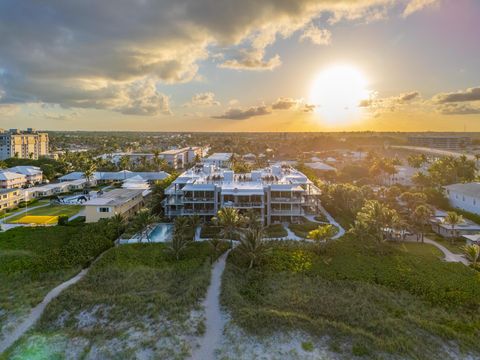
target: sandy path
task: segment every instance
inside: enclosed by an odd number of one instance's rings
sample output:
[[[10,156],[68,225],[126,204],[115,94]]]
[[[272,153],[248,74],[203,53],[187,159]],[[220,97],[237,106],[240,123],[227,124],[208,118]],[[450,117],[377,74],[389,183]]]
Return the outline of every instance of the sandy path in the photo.
[[[204,335],[201,339],[199,348],[193,351],[191,359],[196,360],[210,360],[215,358],[215,350],[220,343],[223,335],[223,329],[226,321],[220,309],[220,296],[222,275],[225,268],[226,261],[229,251],[227,251],[217,260],[212,270],[211,279],[203,305],[205,309],[206,325],[206,330]]]
[[[8,348],[36,323],[43,313],[47,305],[64,290],[70,286],[74,284],[84,277],[88,270],[89,269],[84,269],[77,274],[77,275],[54,288],[46,295],[42,302],[32,309],[30,313],[26,319],[15,327],[13,331],[5,336],[4,340],[0,342],[0,354],[4,352]]]
[[[468,266],[469,265],[469,261],[462,255],[452,253],[452,252],[442,245],[431,239],[425,237],[424,240],[425,243],[428,243],[433,245],[443,252],[444,256],[444,260],[447,262],[458,262]]]

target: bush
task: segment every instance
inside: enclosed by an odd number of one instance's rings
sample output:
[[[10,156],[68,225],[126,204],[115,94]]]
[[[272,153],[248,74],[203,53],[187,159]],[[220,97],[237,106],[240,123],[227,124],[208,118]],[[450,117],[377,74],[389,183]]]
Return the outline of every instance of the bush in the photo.
[[[290,224],[289,227],[295,234],[296,235],[303,238],[307,238],[308,233],[313,230],[317,229],[319,225],[317,222],[313,222],[308,220],[304,220],[301,224]]]
[[[69,221],[69,217],[65,215],[61,215],[59,216],[58,217],[58,225],[63,226],[64,226],[68,225]]]
[[[266,238],[281,238],[285,237],[289,234],[288,233],[283,226],[284,225],[278,224],[274,224],[269,226],[264,229]]]

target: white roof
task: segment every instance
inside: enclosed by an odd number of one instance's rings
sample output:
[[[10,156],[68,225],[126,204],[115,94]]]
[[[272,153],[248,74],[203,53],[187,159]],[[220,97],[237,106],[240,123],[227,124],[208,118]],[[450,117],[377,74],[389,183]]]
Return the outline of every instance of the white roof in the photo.
[[[229,161],[232,156],[232,153],[214,153],[205,160],[216,161]]]
[[[480,196],[480,183],[478,182],[474,182],[470,183],[461,183],[444,186],[445,189],[464,195],[472,197],[479,198]]]
[[[115,180],[119,181],[128,179],[139,176],[143,179],[148,181],[161,180],[166,178],[170,175],[164,171],[154,172],[133,172],[126,170],[115,172],[95,172],[93,176],[94,180]],[[76,180],[84,178],[83,172],[73,172],[63,176],[58,179],[61,181],[65,181]]]
[[[10,171],[6,170],[4,171],[0,171],[0,180],[5,181],[9,180],[22,179],[26,180],[26,176],[25,175]]]
[[[313,162],[311,163],[306,163],[305,165],[311,168],[316,170],[329,171],[336,171],[336,168],[322,162]]]
[[[39,167],[33,166],[17,166],[7,169],[10,171],[21,174],[29,176],[36,175],[40,175],[43,173],[41,169]]]
[[[92,199],[84,203],[84,205],[89,206],[89,205],[93,206],[104,205],[120,205],[125,203],[137,196],[143,194],[143,189],[115,189],[105,193],[101,196]]]
[[[474,242],[479,242],[480,240],[480,234],[473,234],[471,235],[463,235],[463,237]]]

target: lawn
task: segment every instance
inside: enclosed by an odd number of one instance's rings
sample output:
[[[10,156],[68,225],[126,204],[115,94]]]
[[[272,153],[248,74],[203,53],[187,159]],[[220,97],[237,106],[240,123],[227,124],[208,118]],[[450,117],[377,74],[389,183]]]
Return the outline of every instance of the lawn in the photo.
[[[279,332],[295,334],[302,332],[313,338],[312,343],[307,345],[316,351],[322,346],[338,354],[339,358],[349,358],[353,355],[383,359],[392,357],[406,359],[451,359],[460,354],[471,353],[473,358],[480,357],[480,278],[479,273],[460,264],[441,262],[437,251],[427,244],[400,244],[366,245],[348,235],[342,239],[331,243],[321,252],[313,244],[274,242],[260,265],[249,271],[244,270],[244,259],[234,250],[229,258],[223,280],[222,304],[230,311],[234,324],[251,336],[255,336],[259,339],[270,339]]]
[[[139,244],[118,246],[110,250],[94,265],[84,279],[64,292],[51,303],[35,329],[11,351],[12,359],[23,359],[25,355],[34,352],[45,354],[45,358],[68,358],[68,354],[86,358],[119,358],[123,359],[150,358],[180,359],[186,357],[196,337],[204,331],[203,313],[200,304],[206,293],[210,278],[210,260],[211,250],[208,242],[198,242],[190,245],[179,261],[175,261],[166,244]]]
[[[113,234],[107,234],[107,229],[94,224],[87,225],[27,228],[21,227],[0,233],[0,339],[7,327],[15,323],[21,317],[27,314],[32,307],[38,304],[51,289],[75,274],[83,267],[89,264],[93,258],[112,245]]]
[[[264,229],[266,238],[280,238],[285,237],[289,234],[288,233],[285,229],[282,224],[275,224],[268,226]]]
[[[64,215],[70,217],[77,214],[84,207],[80,205],[51,205],[47,206],[27,211],[29,216],[60,216]],[[7,220],[8,223],[15,223],[27,214],[23,213],[13,217]]]
[[[458,254],[463,254],[464,252],[462,248],[462,247],[466,245],[466,241],[462,238],[454,239],[453,240],[449,238],[445,238],[437,234],[432,232],[433,233],[428,233],[426,236],[442,245],[448,249],[452,252]]]
[[[316,229],[320,226],[326,225],[304,219],[302,223],[298,224],[290,224],[289,227],[292,232],[296,235],[302,238],[307,238],[309,232]]]
[[[5,218],[5,217],[14,215],[19,212],[25,210],[25,206],[21,206],[21,207],[15,209],[8,212],[1,213],[0,215],[0,219]],[[51,201],[48,200],[35,200],[29,204],[28,207],[34,207],[42,205],[47,204]]]

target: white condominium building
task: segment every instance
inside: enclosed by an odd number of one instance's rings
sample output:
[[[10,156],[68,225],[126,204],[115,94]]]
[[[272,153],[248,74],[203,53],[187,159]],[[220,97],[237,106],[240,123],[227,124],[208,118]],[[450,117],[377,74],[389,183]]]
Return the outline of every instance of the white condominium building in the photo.
[[[0,130],[0,160],[1,160],[13,157],[37,159],[41,156],[47,156],[49,152],[49,141],[48,134],[35,131],[36,130],[30,128],[25,131],[21,131],[16,129],[11,129],[7,131]]]
[[[269,225],[278,222],[298,222],[302,216],[316,213],[320,204],[319,196],[321,191],[301,172],[289,166],[276,165],[244,174],[236,174],[231,170],[208,164],[204,164],[193,167],[179,176],[165,191],[164,209],[167,217],[198,215],[209,221],[222,207],[233,207],[244,213],[252,208],[257,213],[263,224]]]

